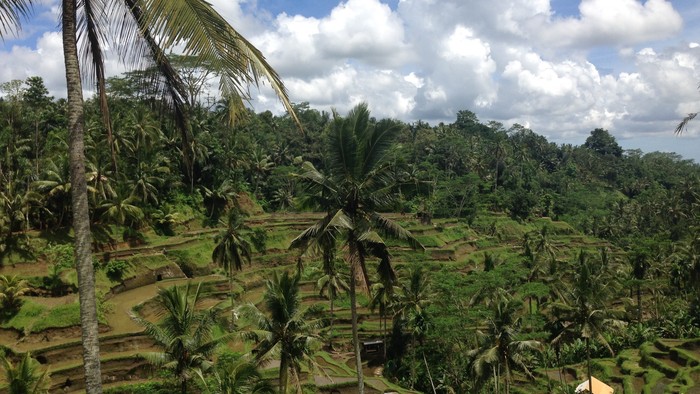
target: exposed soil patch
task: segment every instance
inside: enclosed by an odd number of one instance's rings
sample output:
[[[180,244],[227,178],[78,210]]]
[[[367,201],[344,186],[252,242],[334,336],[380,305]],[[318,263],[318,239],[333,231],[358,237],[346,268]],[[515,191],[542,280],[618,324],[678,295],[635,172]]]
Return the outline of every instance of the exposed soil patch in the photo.
[[[150,375],[152,369],[145,361],[138,358],[126,358],[122,359],[103,361],[101,365],[102,377],[103,382],[108,383],[144,379]],[[85,386],[84,373],[82,365],[76,367],[52,373],[51,377],[53,383],[50,390],[51,393],[59,393],[76,392],[84,390]]]

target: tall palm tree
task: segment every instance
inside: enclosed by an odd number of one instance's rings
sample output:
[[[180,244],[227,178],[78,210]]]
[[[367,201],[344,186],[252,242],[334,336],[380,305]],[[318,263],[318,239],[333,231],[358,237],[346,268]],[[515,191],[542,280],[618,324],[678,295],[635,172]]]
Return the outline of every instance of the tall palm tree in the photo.
[[[229,210],[227,230],[216,237],[217,244],[212,253],[212,261],[226,271],[229,278],[229,288],[231,300],[231,307],[233,308],[234,299],[233,290],[233,274],[235,270],[241,271],[244,260],[250,264],[252,256],[250,242],[242,236],[241,231],[245,228],[241,215],[236,209]]]
[[[632,285],[635,286],[637,302],[637,319],[640,324],[642,321],[642,303],[641,288],[646,279],[647,273],[650,267],[647,253],[643,251],[636,251],[629,256],[629,262],[631,270],[630,274]]]
[[[13,365],[5,355],[0,355],[0,365],[5,371],[5,380],[7,384],[7,392],[10,394],[44,394],[49,392],[50,383],[51,383],[48,370],[40,371],[40,364],[32,358],[30,353],[27,351],[17,363]]]
[[[190,134],[188,125],[187,94],[184,84],[165,54],[177,45],[188,55],[193,56],[213,69],[220,78],[220,89],[229,104],[229,113],[235,114],[243,111],[248,85],[257,85],[262,78],[267,80],[295,121],[299,124],[280,77],[265,60],[261,52],[243,37],[205,0],[62,0],[61,25],[65,69],[66,73],[69,140],[76,267],[78,276],[86,389],[88,393],[101,393],[97,315],[88,200],[85,176],[83,95],[81,75],[81,54],[83,60],[82,71],[96,86],[107,132],[111,134],[111,122],[106,98],[103,49],[107,38],[112,37],[117,44],[112,46],[134,64],[143,64],[143,60],[151,60],[163,78],[158,80],[159,86],[171,101],[183,146],[188,148]],[[30,0],[0,0],[0,38],[18,28],[21,18],[28,15],[34,2]],[[191,159],[186,155],[184,159],[188,163]],[[78,37],[82,38],[79,49]]]
[[[34,182],[32,186],[36,191],[44,195],[44,203],[53,214],[58,213],[58,218],[55,219],[55,225],[59,227],[64,225],[64,217],[69,216],[69,211],[71,187],[69,176],[70,170],[68,160],[62,160],[58,163],[53,160],[48,160],[43,166],[41,179]]]
[[[608,330],[612,330],[623,324],[618,320],[605,308],[605,301],[611,296],[613,287],[609,282],[602,267],[596,267],[585,252],[581,250],[577,259],[577,268],[572,285],[565,290],[564,303],[553,304],[552,309],[553,313],[561,325],[561,331],[552,342],[556,344],[571,338],[584,338],[586,355],[588,381],[591,382],[591,374],[590,351],[591,341],[596,341],[605,346],[612,355],[614,352],[603,334]]]
[[[323,174],[310,163],[305,161],[300,178],[306,183],[311,199],[315,199],[318,206],[326,210],[325,216],[315,224],[304,231],[291,242],[290,248],[307,249],[329,235],[335,238],[341,237],[346,251],[346,260],[350,268],[350,297],[352,321],[352,332],[359,392],[364,394],[364,383],[358,331],[356,296],[356,285],[368,292],[370,286],[366,261],[368,257],[380,258],[380,270],[394,276],[390,263],[390,254],[382,236],[405,240],[414,248],[424,248],[409,231],[379,213],[380,209],[389,207],[396,193],[395,181],[391,176],[394,172],[388,159],[388,154],[403,126],[392,120],[370,121],[370,114],[366,104],[361,103],[351,110],[347,117],[343,118],[336,113],[330,127],[330,138],[328,148],[328,160],[329,174]]]
[[[486,330],[480,330],[476,333],[481,339],[481,346],[470,353],[474,357],[473,368],[477,376],[486,376],[489,370],[494,371],[495,392],[499,392],[499,378],[501,367],[504,371],[505,385],[505,394],[510,393],[510,388],[513,368],[518,368],[525,372],[529,377],[533,377],[528,368],[527,361],[528,352],[539,349],[540,342],[532,340],[519,340],[518,337],[520,332],[521,320],[517,313],[521,305],[520,301],[514,299],[504,291],[497,291],[491,305],[494,314],[487,319]]]
[[[205,371],[212,367],[211,358],[217,346],[227,340],[229,336],[213,337],[213,330],[216,324],[216,318],[219,311],[215,307],[204,310],[198,310],[198,305],[202,300],[201,283],[194,289],[189,282],[185,287],[173,286],[169,288],[159,290],[156,300],[162,320],[158,323],[153,323],[138,316],[131,315],[137,322],[144,327],[146,332],[163,351],[147,353],[143,356],[153,365],[172,371],[178,380],[182,394],[187,394],[188,380],[195,374]]]
[[[534,247],[534,251],[536,254],[538,259],[542,258],[549,263],[549,268],[550,274],[554,274],[556,271],[556,259],[558,248],[553,243],[550,236],[550,227],[545,225],[541,228],[539,232],[535,232],[533,240]]]
[[[323,268],[323,275],[317,280],[316,285],[321,295],[325,295],[329,300],[330,306],[330,311],[329,346],[332,351],[333,347],[333,335],[334,313],[334,302],[339,293],[349,291],[349,286],[346,280],[346,275],[345,275],[337,269],[335,257],[327,260],[324,257]]]
[[[397,317],[403,321],[403,325],[407,326],[410,330],[412,345],[411,347],[413,360],[411,367],[411,384],[415,383],[416,349],[417,351],[416,341],[422,343],[423,339],[427,332],[429,324],[429,319],[427,308],[433,301],[434,295],[432,291],[430,279],[426,272],[420,267],[409,269],[406,281],[401,282],[396,296],[394,308]]]
[[[371,293],[372,295],[369,304],[369,308],[373,311],[378,308],[380,315],[380,326],[383,330],[383,335],[384,340],[383,353],[384,358],[386,358],[387,342],[387,317],[390,308],[395,297],[394,290],[394,284],[390,281],[384,281],[380,280],[371,285]],[[383,329],[382,326],[382,320],[383,322]]]
[[[264,302],[267,314],[261,311],[251,304],[247,304],[240,307],[241,315],[253,323],[254,328],[243,335],[257,343],[253,353],[260,364],[274,356],[279,357],[280,362],[279,373],[279,394],[286,394],[290,370],[298,388],[301,391],[300,375],[303,362],[313,366],[313,360],[314,344],[318,338],[313,332],[320,327],[318,321],[311,318],[311,310],[302,308],[299,286],[300,275],[291,275],[286,271],[281,275],[274,273],[273,278],[267,281]]]

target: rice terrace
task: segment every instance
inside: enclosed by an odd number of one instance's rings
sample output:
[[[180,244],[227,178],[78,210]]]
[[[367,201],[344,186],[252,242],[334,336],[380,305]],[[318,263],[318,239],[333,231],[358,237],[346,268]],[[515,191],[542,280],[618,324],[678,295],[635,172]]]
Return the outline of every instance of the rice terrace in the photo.
[[[105,387],[108,392],[131,392],[131,387],[152,387],[154,377],[159,381],[165,379],[143,358],[142,353],[157,351],[154,342],[129,315],[135,313],[146,319],[157,320],[153,301],[159,288],[182,286],[188,282],[204,284],[204,297],[200,307],[219,306],[223,312],[230,309],[228,278],[210,261],[215,236],[222,228],[197,228],[193,222],[177,226],[177,235],[168,237],[146,232],[144,244],[132,247],[125,243],[116,244],[112,250],[98,253],[94,257],[104,266],[106,261],[121,261],[127,267],[119,280],[110,279],[104,270],[98,270],[98,292],[101,296],[100,347]],[[551,229],[550,242],[559,249],[559,260],[574,259],[579,249],[593,250],[611,245],[605,241],[585,236],[563,223],[542,219],[523,224],[503,216],[491,214],[479,219],[471,226],[454,219],[438,219],[426,226],[410,216],[395,214],[393,218],[403,223],[427,248],[421,254],[400,246],[393,252],[395,266],[400,271],[418,263],[425,269],[438,275],[457,274],[467,279],[482,274],[484,256],[496,255],[504,262],[494,270],[512,270],[514,276],[523,271],[516,262],[523,252],[521,242],[523,235],[545,228]],[[76,294],[56,295],[37,289],[28,293],[18,314],[3,323],[0,335],[3,346],[14,354],[28,352],[50,371],[50,392],[70,392],[83,390],[83,378]],[[660,338],[620,352],[616,356],[593,360],[596,376],[603,377],[619,392],[699,392],[695,382],[700,376],[700,340],[668,340]],[[267,214],[257,211],[247,219],[248,227],[264,229],[268,237],[266,251],[253,255],[252,262],[234,276],[235,303],[249,302],[258,305],[263,303],[264,281],[273,271],[296,270],[298,253],[290,252],[287,247],[294,237],[320,217],[316,214],[277,213]],[[312,387],[319,392],[354,392],[349,306],[345,295],[335,303],[334,350],[325,347],[314,354],[315,369],[303,369],[302,382],[307,390]],[[536,393],[560,383],[562,379],[574,382],[585,379],[584,365],[578,364],[563,365],[560,370],[553,361],[533,371],[534,380],[516,377],[514,392]],[[305,258],[301,286],[302,305],[321,305],[327,313],[328,300],[320,296],[315,280],[321,272],[320,262]],[[50,271],[50,256],[43,256],[36,262],[16,262],[2,266],[0,274],[6,276],[20,275],[31,283],[42,283],[44,278],[33,273]],[[383,338],[381,315],[366,308],[367,298],[360,301],[360,338],[364,341]],[[380,364],[369,364],[365,368],[368,392],[411,392],[382,377]],[[229,351],[243,353],[252,348],[243,341],[235,338],[226,344]],[[263,369],[263,376],[276,377],[274,362]],[[61,277],[67,288],[75,284],[67,271]],[[37,233],[31,235],[37,248],[41,239]],[[496,235],[489,235],[495,227]]]

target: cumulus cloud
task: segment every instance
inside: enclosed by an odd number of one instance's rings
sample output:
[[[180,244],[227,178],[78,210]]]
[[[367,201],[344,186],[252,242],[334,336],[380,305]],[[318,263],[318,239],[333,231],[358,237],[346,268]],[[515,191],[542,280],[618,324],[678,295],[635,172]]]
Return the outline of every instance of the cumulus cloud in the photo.
[[[683,24],[682,16],[673,8],[671,3],[665,0],[648,0],[643,3],[636,0],[583,0],[579,7],[580,17],[573,17],[551,20],[544,26],[532,26],[534,35],[538,37],[548,44],[559,46],[586,47],[601,45],[624,45],[666,38],[680,31]]]
[[[374,116],[398,118],[410,122],[420,119],[433,123],[453,121],[458,110],[472,109],[482,121],[497,120],[507,125],[519,122],[554,140],[581,143],[592,128],[604,127],[620,138],[635,138],[641,135],[668,134],[685,114],[700,110],[700,94],[696,89],[700,76],[700,45],[691,30],[700,14],[676,8],[668,0],[581,0],[575,9],[560,10],[561,3],[548,0],[402,0],[391,7],[383,0],[342,0],[326,15],[289,12],[273,15],[254,0],[213,0],[214,7],[263,52],[283,78],[293,102],[307,101],[314,108],[344,112],[360,101],[368,101]],[[55,96],[64,95],[60,35],[46,32],[33,47],[17,45],[0,50],[0,80],[42,75]],[[265,86],[252,94],[255,110],[283,111],[272,90]],[[113,74],[122,71],[116,64],[110,65]],[[56,0],[43,0],[53,6]]]
[[[65,71],[63,59],[62,40],[61,34],[57,32],[46,32],[36,41],[36,48],[31,48],[26,46],[14,45],[7,51],[0,51],[0,81],[7,81],[17,79],[24,80],[29,77],[38,75],[43,77],[46,86],[50,93],[58,97],[65,96]]]
[[[277,16],[271,25],[273,29],[251,39],[266,55],[271,63],[280,73],[293,77],[307,77],[314,78],[350,61],[362,65],[382,68],[391,67],[399,67],[406,62],[410,54],[408,46],[404,41],[403,25],[399,17],[386,5],[376,0],[350,0],[335,7],[329,15],[321,19],[283,13]]]

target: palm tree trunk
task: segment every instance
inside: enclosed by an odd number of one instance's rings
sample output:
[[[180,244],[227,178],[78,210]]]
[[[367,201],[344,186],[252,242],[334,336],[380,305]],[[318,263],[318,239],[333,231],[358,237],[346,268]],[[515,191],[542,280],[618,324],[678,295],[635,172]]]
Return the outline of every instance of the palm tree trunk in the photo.
[[[387,320],[387,315],[385,310],[386,306],[382,311],[382,317],[384,321],[383,336],[383,361],[386,362],[387,358],[387,350],[388,340],[387,333],[388,335]]]
[[[508,364],[508,360],[506,360],[505,363],[505,375],[506,373],[505,380],[505,388],[506,394],[510,394],[510,369]]]
[[[493,370],[494,388],[495,390],[493,391],[497,394],[499,393],[498,382],[498,376],[497,372],[496,367],[494,364],[492,368]]]
[[[62,36],[66,74],[68,111],[70,172],[74,235],[75,239],[75,258],[79,287],[79,299],[86,392],[90,394],[102,393],[99,351],[98,324],[96,303],[94,270],[92,261],[91,238],[87,189],[85,174],[83,102],[77,47],[76,22],[76,0],[63,0],[62,19]]]
[[[433,394],[436,394],[436,389],[430,370],[424,351],[422,351],[422,354],[424,362],[429,379],[431,385],[432,391],[433,389]]]
[[[411,337],[412,358],[410,372],[410,388],[413,389],[416,381],[416,353],[415,334],[411,334],[412,339]]]
[[[638,283],[637,286],[636,293],[637,297],[638,317],[638,322],[641,323],[642,321],[642,309],[641,290],[641,284]]]
[[[586,337],[585,342],[586,349],[587,371],[589,387],[589,390],[590,394],[595,394],[593,393],[592,382],[591,364],[590,357],[590,338]]]
[[[557,348],[557,362],[559,371],[559,375],[560,385],[563,386],[565,385],[565,381],[564,370],[563,366],[561,363],[561,359],[559,350]]]
[[[334,295],[335,291],[334,290],[330,290],[329,294],[330,298],[330,321],[329,342],[329,346],[331,351],[333,351],[333,335],[334,313]]]
[[[352,329],[353,342],[356,361],[356,370],[358,377],[358,394],[364,394],[364,386],[362,364],[358,331],[358,320],[356,304],[356,270],[355,266],[351,261],[350,266],[351,270],[350,277],[350,294]],[[351,253],[354,253],[354,247],[352,246]]]
[[[287,359],[283,353],[280,360],[279,381],[279,394],[286,394],[288,377],[288,365]]]
[[[231,313],[232,311],[231,320],[231,327],[233,328],[235,324],[235,318],[234,303],[233,282],[233,273],[230,269],[229,274],[229,289],[231,304]]]

